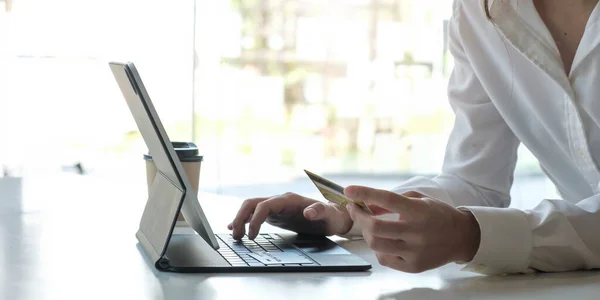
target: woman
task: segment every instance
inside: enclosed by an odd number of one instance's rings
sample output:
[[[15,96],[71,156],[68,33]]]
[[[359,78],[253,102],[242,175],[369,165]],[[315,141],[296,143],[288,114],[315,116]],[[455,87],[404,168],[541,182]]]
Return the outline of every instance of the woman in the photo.
[[[488,1],[456,0],[450,26],[450,49],[456,61],[448,88],[449,100],[456,114],[455,124],[448,143],[442,174],[434,178],[414,178],[390,192],[357,186],[348,187],[344,192],[351,198],[367,202],[379,214],[400,213],[392,218],[374,218],[351,205],[346,208],[322,203],[293,194],[246,200],[230,227],[235,237],[243,236],[245,223],[249,222],[249,237],[253,238],[265,220],[278,226],[296,231],[335,235],[362,233],[367,243],[376,253],[380,264],[402,271],[420,272],[452,262],[465,263],[467,269],[486,274],[520,273],[536,270],[549,272],[600,268],[600,11],[598,0],[492,0]],[[508,208],[519,142],[525,144],[538,159],[544,171],[559,189],[563,200],[543,200],[535,209],[523,211]]]

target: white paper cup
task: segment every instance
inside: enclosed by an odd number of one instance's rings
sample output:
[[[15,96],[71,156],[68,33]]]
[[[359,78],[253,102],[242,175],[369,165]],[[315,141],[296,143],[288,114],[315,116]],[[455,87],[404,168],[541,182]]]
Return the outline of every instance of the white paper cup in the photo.
[[[176,142],[171,142],[179,159],[182,164],[187,177],[192,186],[196,196],[198,192],[200,169],[203,156],[198,154],[198,148],[194,143]],[[156,166],[150,154],[144,155],[144,157],[146,164],[146,173],[148,193],[149,193],[157,172]],[[183,215],[180,213],[178,217],[178,221],[184,221]]]

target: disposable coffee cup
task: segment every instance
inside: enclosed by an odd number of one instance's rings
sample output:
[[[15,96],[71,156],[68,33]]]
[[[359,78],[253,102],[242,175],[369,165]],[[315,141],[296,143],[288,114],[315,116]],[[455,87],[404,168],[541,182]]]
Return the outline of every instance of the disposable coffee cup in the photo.
[[[172,142],[172,145],[184,169],[186,175],[195,193],[198,193],[200,169],[203,156],[199,154],[198,148],[194,143],[186,142]],[[146,163],[146,172],[148,193],[149,193],[157,172],[157,169],[151,154],[145,154],[144,159]],[[178,221],[185,221],[181,213],[178,215]]]

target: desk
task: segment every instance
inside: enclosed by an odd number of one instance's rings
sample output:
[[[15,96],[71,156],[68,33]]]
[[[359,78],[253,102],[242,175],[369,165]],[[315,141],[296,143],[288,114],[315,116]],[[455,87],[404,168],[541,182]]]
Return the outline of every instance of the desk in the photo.
[[[460,271],[460,266],[450,265],[420,274],[406,274],[379,266],[373,254],[362,241],[350,241],[339,239],[340,244],[373,264],[372,271],[363,273],[243,274],[216,275],[163,273],[156,271],[142,253],[134,236],[144,204],[144,186],[71,175],[18,179],[0,179],[0,299],[261,299],[466,299],[600,299],[600,272],[584,272],[488,277]],[[240,199],[201,193],[200,200],[215,231],[222,232],[237,210]],[[265,230],[276,230],[270,227]]]

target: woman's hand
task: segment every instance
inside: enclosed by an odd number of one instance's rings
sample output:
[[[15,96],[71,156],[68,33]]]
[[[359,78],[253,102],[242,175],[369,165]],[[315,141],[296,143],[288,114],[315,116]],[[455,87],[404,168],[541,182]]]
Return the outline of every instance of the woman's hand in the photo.
[[[345,234],[351,229],[353,222],[350,218],[346,208],[330,203],[325,203],[298,195],[293,193],[288,193],[281,195],[268,198],[257,198],[245,200],[238,212],[232,223],[227,226],[232,232],[234,239],[241,239],[245,233],[245,224],[249,222],[248,239],[254,239],[258,234],[262,223],[266,221],[268,223],[275,226],[300,233],[320,235],[332,235]]]
[[[480,238],[479,226],[473,215],[469,212],[457,209],[441,201],[423,197],[415,198],[407,196],[416,194],[409,194],[401,195],[387,191],[358,186],[352,186],[345,189],[345,194],[351,199],[363,201],[376,211],[383,212],[399,213],[399,219],[395,221],[381,220],[364,212],[354,204],[349,204],[347,208],[352,220],[361,226],[364,238],[370,248],[374,250],[380,264],[398,270],[411,273],[418,273],[444,265],[451,262],[470,262],[478,250]]]

